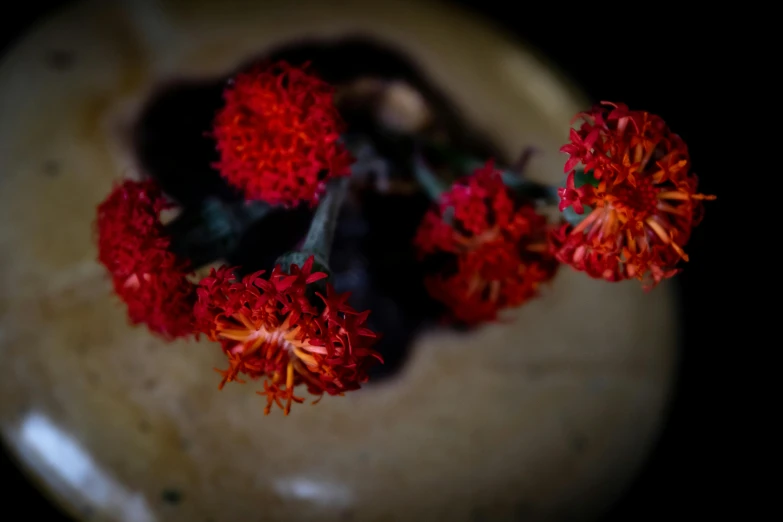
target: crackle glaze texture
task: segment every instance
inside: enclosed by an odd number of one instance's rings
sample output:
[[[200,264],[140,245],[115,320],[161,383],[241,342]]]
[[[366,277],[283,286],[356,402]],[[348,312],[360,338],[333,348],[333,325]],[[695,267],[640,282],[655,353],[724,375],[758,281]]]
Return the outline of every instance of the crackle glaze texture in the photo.
[[[130,146],[130,129],[152,91],[172,80],[210,78],[225,74],[267,48],[304,36],[328,38],[367,32],[408,54],[462,110],[469,123],[487,132],[511,158],[527,143],[543,151],[530,164],[531,177],[555,183],[561,179],[564,157],[556,152],[566,138],[571,116],[589,105],[522,47],[470,15],[440,5],[417,2],[171,2],[139,1],[78,3],[37,25],[0,63],[0,359],[0,424],[3,438],[26,472],[61,506],[83,520],[196,522],[250,520],[427,520],[591,520],[607,507],[637,472],[660,427],[673,374],[676,329],[672,288],[666,283],[647,295],[635,284],[607,284],[563,268],[541,299],[519,310],[513,323],[485,327],[471,334],[433,332],[419,338],[400,374],[342,398],[327,397],[316,407],[299,406],[290,417],[262,415],[262,403],[248,386],[230,386],[218,393],[213,367],[222,363],[220,351],[206,342],[163,344],[142,328],[131,328],[96,257],[92,226],[96,208],[115,180],[138,171]]]

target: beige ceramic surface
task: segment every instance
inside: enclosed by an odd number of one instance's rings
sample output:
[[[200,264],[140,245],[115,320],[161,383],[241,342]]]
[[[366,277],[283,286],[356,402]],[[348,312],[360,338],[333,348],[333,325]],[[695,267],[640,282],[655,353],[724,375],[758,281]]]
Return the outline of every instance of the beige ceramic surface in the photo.
[[[666,284],[647,295],[635,284],[606,285],[565,269],[541,299],[521,309],[512,324],[487,327],[471,335],[434,333],[418,340],[409,363],[398,377],[341,398],[326,397],[318,406],[295,408],[290,417],[262,415],[262,403],[250,386],[230,385],[220,393],[212,367],[223,363],[218,349],[207,343],[163,344],[143,329],[129,327],[98,263],[91,233],[95,207],[121,175],[134,173],[135,164],[128,147],[128,132],[139,106],[154,88],[169,80],[223,74],[267,47],[302,35],[334,37],[359,30],[370,32],[412,54],[476,125],[489,131],[512,158],[523,144],[533,144],[546,152],[532,161],[533,176],[556,181],[564,158],[556,150],[566,138],[569,119],[584,104],[527,51],[471,17],[442,7],[411,3],[357,1],[253,3],[130,1],[125,5],[100,2],[79,4],[51,18],[27,35],[0,63],[0,358],[0,422],[3,437],[26,470],[70,512],[96,520],[128,521],[351,520],[589,520],[612,502],[638,469],[659,428],[675,364],[673,294]]]

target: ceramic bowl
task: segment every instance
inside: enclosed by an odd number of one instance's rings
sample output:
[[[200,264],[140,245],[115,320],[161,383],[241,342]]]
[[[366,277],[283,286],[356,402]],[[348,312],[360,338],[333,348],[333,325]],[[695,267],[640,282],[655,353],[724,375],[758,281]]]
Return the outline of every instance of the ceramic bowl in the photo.
[[[32,29],[0,62],[0,352],[5,375],[0,381],[0,432],[24,470],[59,504],[79,519],[123,521],[352,520],[591,520],[612,503],[638,470],[659,429],[673,375],[676,329],[673,292],[667,283],[647,295],[635,284],[607,284],[563,268],[541,298],[517,310],[513,322],[487,326],[470,333],[430,331],[416,339],[407,362],[394,376],[341,398],[327,397],[317,406],[264,417],[258,396],[245,386],[228,386],[218,393],[213,368],[221,364],[221,352],[193,342],[163,343],[144,329],[131,327],[96,257],[93,229],[96,207],[120,177],[138,175],[140,167],[129,138],[143,106],[161,87],[174,81],[216,79],[270,48],[305,37],[331,39],[361,32],[412,58],[473,126],[488,135],[508,158],[525,143],[542,151],[530,162],[529,175],[540,181],[560,183],[564,158],[557,151],[566,140],[571,117],[589,103],[527,48],[473,15],[438,3],[345,0],[338,2],[266,2],[144,1],[75,3]]]

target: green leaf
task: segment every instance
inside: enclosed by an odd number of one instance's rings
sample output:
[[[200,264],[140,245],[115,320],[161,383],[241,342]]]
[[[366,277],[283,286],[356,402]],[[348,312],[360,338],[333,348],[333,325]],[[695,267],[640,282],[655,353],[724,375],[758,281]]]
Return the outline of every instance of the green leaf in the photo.
[[[574,182],[576,189],[588,183],[594,187],[598,187],[600,181],[593,177],[592,171],[586,172],[580,169],[574,170]]]

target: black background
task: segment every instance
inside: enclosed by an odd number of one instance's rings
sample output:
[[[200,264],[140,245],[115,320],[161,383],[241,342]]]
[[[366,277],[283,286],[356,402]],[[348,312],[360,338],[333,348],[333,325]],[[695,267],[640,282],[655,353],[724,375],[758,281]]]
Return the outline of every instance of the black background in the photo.
[[[636,11],[624,3],[622,8],[602,4],[550,5],[517,2],[457,1],[484,14],[497,25],[537,48],[595,100],[623,101],[633,108],[658,113],[689,145],[694,168],[701,180],[700,191],[718,195],[718,201],[708,204],[705,222],[697,230],[688,247],[691,259],[684,274],[678,277],[685,327],[681,340],[681,361],[674,398],[664,430],[643,471],[605,521],[628,521],[712,516],[726,511],[733,496],[733,466],[737,459],[729,442],[731,418],[738,409],[726,383],[726,370],[732,363],[727,346],[734,342],[724,331],[729,304],[721,285],[726,285],[728,258],[736,259],[736,254],[726,247],[726,238],[737,222],[729,223],[729,200],[735,197],[729,183],[732,177],[726,158],[728,126],[726,113],[730,112],[727,77],[737,74],[737,60],[729,52],[723,29],[719,23],[706,24],[697,11],[691,17],[667,5],[640,4]],[[2,497],[21,503],[27,519],[60,520],[59,515],[22,476],[7,455],[0,450],[0,477],[4,485]],[[69,2],[19,2],[0,16],[0,53],[21,36],[39,17]]]

